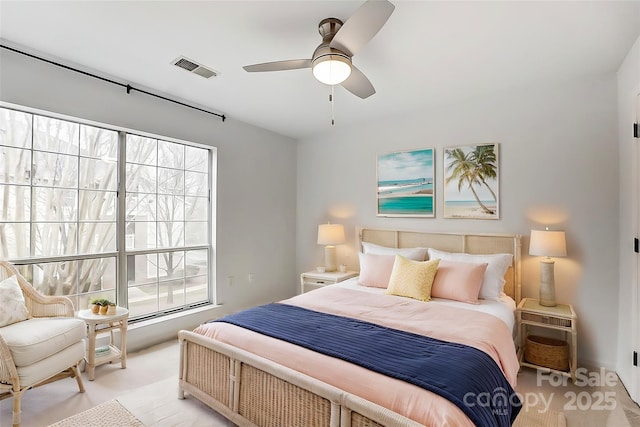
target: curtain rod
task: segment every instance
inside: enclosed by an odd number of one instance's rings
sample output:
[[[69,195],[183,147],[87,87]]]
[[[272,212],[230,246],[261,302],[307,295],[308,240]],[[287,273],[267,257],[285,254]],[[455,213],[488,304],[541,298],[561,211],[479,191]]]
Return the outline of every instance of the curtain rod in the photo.
[[[128,95],[132,90],[157,98],[206,113],[220,117],[223,123],[226,119],[225,114],[220,114],[213,112],[169,98],[144,90],[136,88],[128,84],[121,83],[110,79],[75,68],[53,61],[10,47],[0,43],[0,47],[29,57],[35,59],[69,70],[91,77],[110,83],[117,85],[126,89]]]

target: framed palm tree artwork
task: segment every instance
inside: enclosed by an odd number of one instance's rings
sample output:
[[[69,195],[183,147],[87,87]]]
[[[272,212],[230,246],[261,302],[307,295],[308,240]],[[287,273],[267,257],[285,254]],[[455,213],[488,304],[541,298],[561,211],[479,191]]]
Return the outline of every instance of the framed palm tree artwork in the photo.
[[[434,148],[395,152],[378,155],[377,160],[377,216],[392,217],[434,217]]]
[[[443,149],[444,199],[444,218],[485,219],[499,219],[499,143],[494,143],[452,147]]]

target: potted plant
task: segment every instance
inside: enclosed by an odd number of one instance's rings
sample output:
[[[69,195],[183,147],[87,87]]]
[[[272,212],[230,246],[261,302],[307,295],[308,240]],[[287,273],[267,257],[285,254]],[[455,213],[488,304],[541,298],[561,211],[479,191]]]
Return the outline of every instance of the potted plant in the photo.
[[[107,299],[102,299],[100,302],[100,314],[102,315],[106,315],[107,313],[109,302],[109,300]]]
[[[114,302],[110,302],[109,300],[108,307],[106,314],[109,315],[115,315],[116,313],[116,305]]]
[[[100,306],[101,306],[100,301],[103,299],[101,298],[93,298],[90,300],[89,307],[93,314],[99,314]]]

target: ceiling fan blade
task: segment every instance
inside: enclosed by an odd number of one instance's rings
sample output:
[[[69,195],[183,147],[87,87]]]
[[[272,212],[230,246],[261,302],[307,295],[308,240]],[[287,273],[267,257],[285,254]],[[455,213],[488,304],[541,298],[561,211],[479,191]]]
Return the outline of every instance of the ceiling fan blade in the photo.
[[[355,55],[359,50],[371,40],[384,25],[396,7],[387,0],[367,0],[342,26],[338,31],[331,42],[330,47],[340,50],[351,56]]]
[[[376,93],[375,89],[371,83],[365,75],[358,69],[352,65],[352,70],[350,76],[343,82],[341,84],[343,87],[353,94],[363,99],[367,98],[372,95]]]
[[[264,63],[249,65],[242,68],[248,72],[257,72],[278,71],[298,69],[311,68],[311,59],[300,59],[296,60],[288,60]]]

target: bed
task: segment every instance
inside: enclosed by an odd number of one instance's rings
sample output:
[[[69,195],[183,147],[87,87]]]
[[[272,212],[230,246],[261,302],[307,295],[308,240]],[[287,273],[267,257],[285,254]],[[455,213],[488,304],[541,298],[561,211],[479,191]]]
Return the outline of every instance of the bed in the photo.
[[[520,236],[429,232],[359,228],[357,234],[359,249],[368,243],[389,248],[427,248],[459,254],[511,254],[510,262],[504,274],[504,288],[499,301],[474,305],[437,299],[425,303],[407,298],[385,295],[382,289],[365,288],[358,283],[358,278],[336,285],[328,286],[272,305],[256,308],[249,314],[281,322],[279,328],[291,327],[292,342],[286,342],[270,331],[262,331],[264,321],[249,320],[227,316],[226,321],[216,321],[202,325],[193,331],[179,331],[180,350],[179,397],[193,396],[240,426],[280,427],[289,426],[417,426],[474,425],[481,405],[477,393],[471,396],[464,395],[464,405],[457,406],[447,398],[447,393],[435,392],[411,375],[404,376],[393,367],[381,369],[360,363],[344,352],[359,351],[358,336],[344,335],[348,342],[338,346],[328,342],[327,348],[339,349],[342,359],[306,344],[320,340],[322,330],[331,338],[333,328],[343,327],[339,322],[363,322],[367,328],[380,328],[370,332],[412,334],[409,338],[445,342],[480,354],[501,371],[505,389],[514,389],[518,367],[513,340],[513,311],[520,300]],[[458,363],[447,375],[465,375]],[[491,369],[470,366],[472,373]],[[445,369],[420,369],[431,374]],[[312,338],[305,338],[305,330],[313,331]],[[450,380],[452,384],[460,382],[459,378]]]

